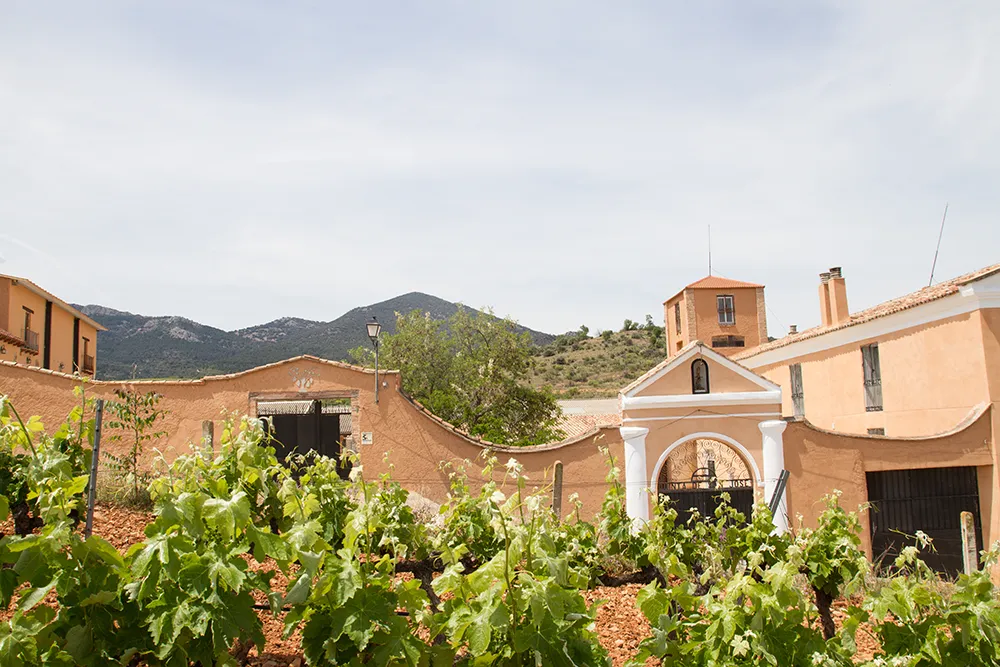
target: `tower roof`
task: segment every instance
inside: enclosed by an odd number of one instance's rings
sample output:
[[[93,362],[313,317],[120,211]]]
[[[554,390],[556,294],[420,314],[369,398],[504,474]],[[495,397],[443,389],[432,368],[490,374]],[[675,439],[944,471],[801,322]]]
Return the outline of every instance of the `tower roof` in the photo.
[[[669,302],[681,294],[684,290],[691,289],[725,289],[748,288],[763,288],[765,285],[731,279],[719,276],[709,275],[688,285],[666,301]]]

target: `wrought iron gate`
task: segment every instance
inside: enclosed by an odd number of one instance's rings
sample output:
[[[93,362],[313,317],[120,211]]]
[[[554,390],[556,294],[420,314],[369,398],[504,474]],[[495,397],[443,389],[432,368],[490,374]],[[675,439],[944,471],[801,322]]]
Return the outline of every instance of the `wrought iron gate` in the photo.
[[[741,479],[721,480],[716,477],[714,462],[710,461],[709,466],[696,470],[689,481],[661,481],[658,485],[658,493],[661,498],[667,497],[678,514],[677,523],[686,523],[695,509],[703,517],[712,517],[717,507],[722,504],[722,493],[729,494],[729,504],[742,513],[748,522],[752,516],[754,500],[752,479],[748,478]]]
[[[932,538],[936,552],[923,552],[922,557],[929,566],[939,572],[955,575],[962,571],[962,553],[960,519],[961,512],[968,511],[974,515],[978,550],[983,549],[978,488],[977,468],[963,467],[920,469],[873,472],[867,473],[867,484],[870,509],[870,523],[873,558],[889,566],[902,548],[915,542],[913,536],[918,531],[922,531]]]

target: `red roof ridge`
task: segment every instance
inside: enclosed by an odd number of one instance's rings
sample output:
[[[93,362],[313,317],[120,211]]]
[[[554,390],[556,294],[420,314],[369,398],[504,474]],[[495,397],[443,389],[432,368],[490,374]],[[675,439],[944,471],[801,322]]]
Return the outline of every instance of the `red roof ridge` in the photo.
[[[716,275],[708,275],[689,284],[664,302],[664,304],[674,299],[688,289],[717,289],[764,288],[765,286],[761,284],[754,283],[732,279]]]
[[[804,340],[812,338],[884,317],[958,293],[962,286],[983,279],[1000,272],[1000,262],[915,291],[889,300],[850,315],[848,321],[824,326],[818,326],[765,343],[730,357],[735,360],[745,359]]]

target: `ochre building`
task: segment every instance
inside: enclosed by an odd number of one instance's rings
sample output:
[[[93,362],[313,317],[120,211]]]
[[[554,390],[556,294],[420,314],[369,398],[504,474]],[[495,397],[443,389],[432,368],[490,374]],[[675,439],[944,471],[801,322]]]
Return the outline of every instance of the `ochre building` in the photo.
[[[106,329],[89,317],[28,279],[0,274],[0,359],[27,366],[55,370],[69,374],[77,373],[93,376],[96,370],[97,346],[97,332]]]

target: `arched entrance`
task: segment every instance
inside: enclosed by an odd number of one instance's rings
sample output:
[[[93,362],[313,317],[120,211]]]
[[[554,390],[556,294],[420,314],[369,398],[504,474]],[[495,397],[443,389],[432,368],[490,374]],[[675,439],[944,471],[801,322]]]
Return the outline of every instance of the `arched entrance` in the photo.
[[[658,499],[669,498],[678,515],[678,521],[686,522],[694,509],[702,516],[712,516],[721,502],[723,493],[729,494],[730,504],[742,513],[749,520],[752,514],[756,481],[754,473],[737,450],[725,442],[711,437],[694,437],[678,443],[664,454],[660,463],[655,486]]]

